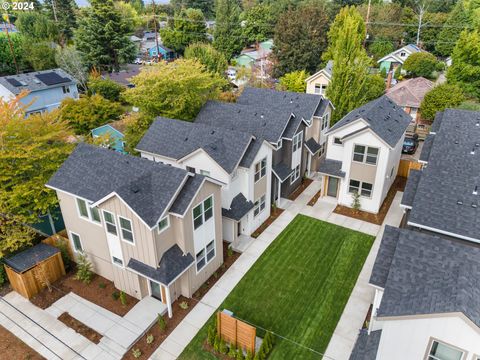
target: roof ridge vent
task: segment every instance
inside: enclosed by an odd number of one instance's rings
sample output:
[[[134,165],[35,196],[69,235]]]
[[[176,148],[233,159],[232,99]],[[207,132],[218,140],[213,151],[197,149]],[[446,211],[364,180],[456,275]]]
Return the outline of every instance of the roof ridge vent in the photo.
[[[459,140],[455,140],[454,142],[455,144],[459,144]]]
[[[472,155],[476,154],[475,153],[475,147],[476,146],[472,147],[472,149],[470,153]]]
[[[475,125],[478,127],[480,127],[480,118],[478,119],[477,120]]]
[[[478,206],[476,202],[475,201],[471,203],[471,207],[473,208],[477,208]]]
[[[264,116],[262,113],[260,116],[263,120]]]
[[[457,205],[463,205],[463,201],[459,199],[458,201],[457,199]]]
[[[478,185],[475,185],[474,189],[472,193],[474,195],[478,195]]]
[[[140,189],[136,184],[132,184],[130,187],[130,189],[133,193],[137,193],[141,190]]]

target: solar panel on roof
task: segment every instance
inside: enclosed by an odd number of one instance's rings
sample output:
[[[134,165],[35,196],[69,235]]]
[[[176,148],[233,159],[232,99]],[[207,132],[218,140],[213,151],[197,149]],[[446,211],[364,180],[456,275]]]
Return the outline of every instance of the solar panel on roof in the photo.
[[[6,80],[12,85],[16,87],[22,86],[22,84],[20,82],[13,78],[7,78]]]
[[[36,79],[37,78],[41,81],[46,85],[53,85],[68,82],[70,81],[70,79],[61,77],[61,76],[54,72],[48,72],[50,73],[46,73],[35,75]]]

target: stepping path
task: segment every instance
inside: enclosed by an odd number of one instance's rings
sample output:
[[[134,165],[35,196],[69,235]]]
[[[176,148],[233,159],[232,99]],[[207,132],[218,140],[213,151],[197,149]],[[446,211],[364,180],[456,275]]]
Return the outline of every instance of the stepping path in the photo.
[[[237,260],[205,295],[200,301],[165,340],[150,358],[154,360],[169,360],[176,359],[213,314],[245,274],[268,247],[299,213],[350,228],[351,221],[355,229],[375,236],[380,231],[380,226],[332,213],[334,208],[332,201],[320,199],[313,208],[307,205],[309,201],[322,187],[321,181],[314,180],[295,201],[282,199],[282,206],[285,210],[258,238],[253,240]],[[357,334],[356,328],[353,335]]]

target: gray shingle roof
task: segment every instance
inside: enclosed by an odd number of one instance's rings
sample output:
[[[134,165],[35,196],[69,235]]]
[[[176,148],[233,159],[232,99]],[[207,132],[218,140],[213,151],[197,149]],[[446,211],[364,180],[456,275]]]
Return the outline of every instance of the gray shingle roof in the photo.
[[[318,95],[277,91],[268,89],[250,88],[245,88],[241,96],[237,99],[237,103],[225,103],[213,101],[207,102],[197,116],[196,122],[236,130],[242,131],[273,143],[278,142],[284,134],[284,132],[293,114],[295,115],[295,122],[299,122],[302,118],[310,121],[320,105],[322,97]]]
[[[321,147],[315,139],[311,138],[309,138],[304,144],[305,146],[312,155],[316,154],[320,149]]]
[[[149,160],[122,154],[117,152],[86,144],[80,143],[69,157],[52,177],[47,185],[54,188],[86,199],[92,202],[96,202],[115,191],[150,227],[154,226],[164,212],[180,187],[189,175],[185,170],[153,162]]]
[[[54,255],[60,251],[59,249],[53,246],[44,243],[40,243],[36,245],[12,256],[8,258],[3,259],[6,265],[10,267],[18,273],[21,273],[26,271],[33,267],[38,263]]]
[[[195,123],[158,117],[153,123],[140,141],[136,148],[140,151],[145,151],[178,160],[195,151],[201,148],[217,162],[226,172],[230,174],[240,162],[252,139],[252,135],[244,132],[231,130],[224,128],[211,126],[199,123]]]
[[[378,348],[381,338],[382,330],[372,331],[369,335],[367,330],[361,329],[359,333],[353,350],[348,360],[375,360],[377,355]]]
[[[420,170],[411,169],[409,174],[408,179],[401,201],[401,205],[407,206],[411,207],[413,204],[413,200],[414,200],[418,185],[419,182],[421,177],[422,171]]]
[[[229,209],[222,208],[222,216],[226,217],[233,220],[238,221],[246,215],[255,205],[250,201],[249,202],[241,192],[233,198]]]
[[[377,315],[381,317],[392,316],[402,316],[461,312],[480,328],[480,303],[478,299],[480,295],[480,248],[467,243],[438,237],[417,231],[405,229],[396,229],[399,233],[399,237],[385,286],[381,303]]]
[[[332,176],[344,178],[345,176],[345,172],[341,170],[342,164],[342,162],[337,160],[327,159],[325,159],[320,163],[318,172]]]
[[[260,148],[264,141],[264,140],[260,138],[255,138],[257,139],[252,140],[249,145],[239,165],[243,167],[249,168],[254,160]]]
[[[385,95],[364,105],[350,112],[334,125],[328,132],[328,134],[359,119],[363,119],[373,131],[375,133],[388,144],[393,148],[404,134],[411,121],[411,117],[400,107]]]
[[[448,109],[443,114],[441,124],[435,136],[428,161],[428,166],[423,170],[413,202],[408,222],[450,233],[461,237],[480,240],[480,220],[479,195],[474,195],[475,187],[480,195],[480,112]]]
[[[424,142],[419,158],[420,161],[428,162],[429,156],[430,158],[430,153],[433,145],[435,134],[428,134],[425,139]]]
[[[436,114],[433,122],[430,129],[430,133],[431,133],[435,134],[440,128],[441,122],[442,124],[442,120],[444,113],[445,112],[437,112]]]
[[[184,254],[178,245],[175,244],[164,253],[157,268],[154,268],[140,261],[130,257],[127,267],[149,278],[159,282],[165,285],[169,285],[174,279],[194,263],[194,259],[190,253]]]
[[[294,171],[293,169],[281,162],[280,163],[272,165],[272,170],[276,176],[280,179],[281,182],[285,181]]]
[[[171,212],[183,216],[187,210],[190,204],[203,182],[205,177],[197,174],[189,177],[186,182],[181,191],[176,198],[169,210]]]
[[[320,117],[324,115],[328,105],[332,103],[328,100],[324,98],[321,101],[320,105],[317,109],[314,115]]]
[[[329,60],[323,70],[331,77],[333,74],[333,60]]]
[[[15,75],[11,75],[0,77],[0,84],[2,85],[14,94],[19,94],[21,91],[26,90],[30,91],[30,92],[42,90],[49,88],[53,88],[72,84],[76,84],[77,82],[74,78],[63,70],[59,68],[55,69],[33,72]],[[53,85],[48,85],[43,82],[36,77],[36,75],[48,74],[48,73],[54,73],[61,77],[65,79],[65,82],[60,83]],[[12,79],[27,84],[24,86],[15,86],[7,79]]]
[[[395,252],[400,232],[399,233],[398,229],[386,224],[382,238],[381,243],[372,271],[369,282],[374,285],[384,288],[388,276]]]

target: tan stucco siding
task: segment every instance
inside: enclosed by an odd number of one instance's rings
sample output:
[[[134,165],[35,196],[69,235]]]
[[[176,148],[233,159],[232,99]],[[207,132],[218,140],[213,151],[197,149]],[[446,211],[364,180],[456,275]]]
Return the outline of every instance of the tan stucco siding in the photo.
[[[377,166],[356,162],[352,160],[350,170],[350,179],[358,180],[360,181],[369,183],[375,185],[375,181]]]
[[[254,200],[256,200],[258,199],[262,196],[266,194],[267,190],[267,176],[263,176],[258,182],[254,183]]]

